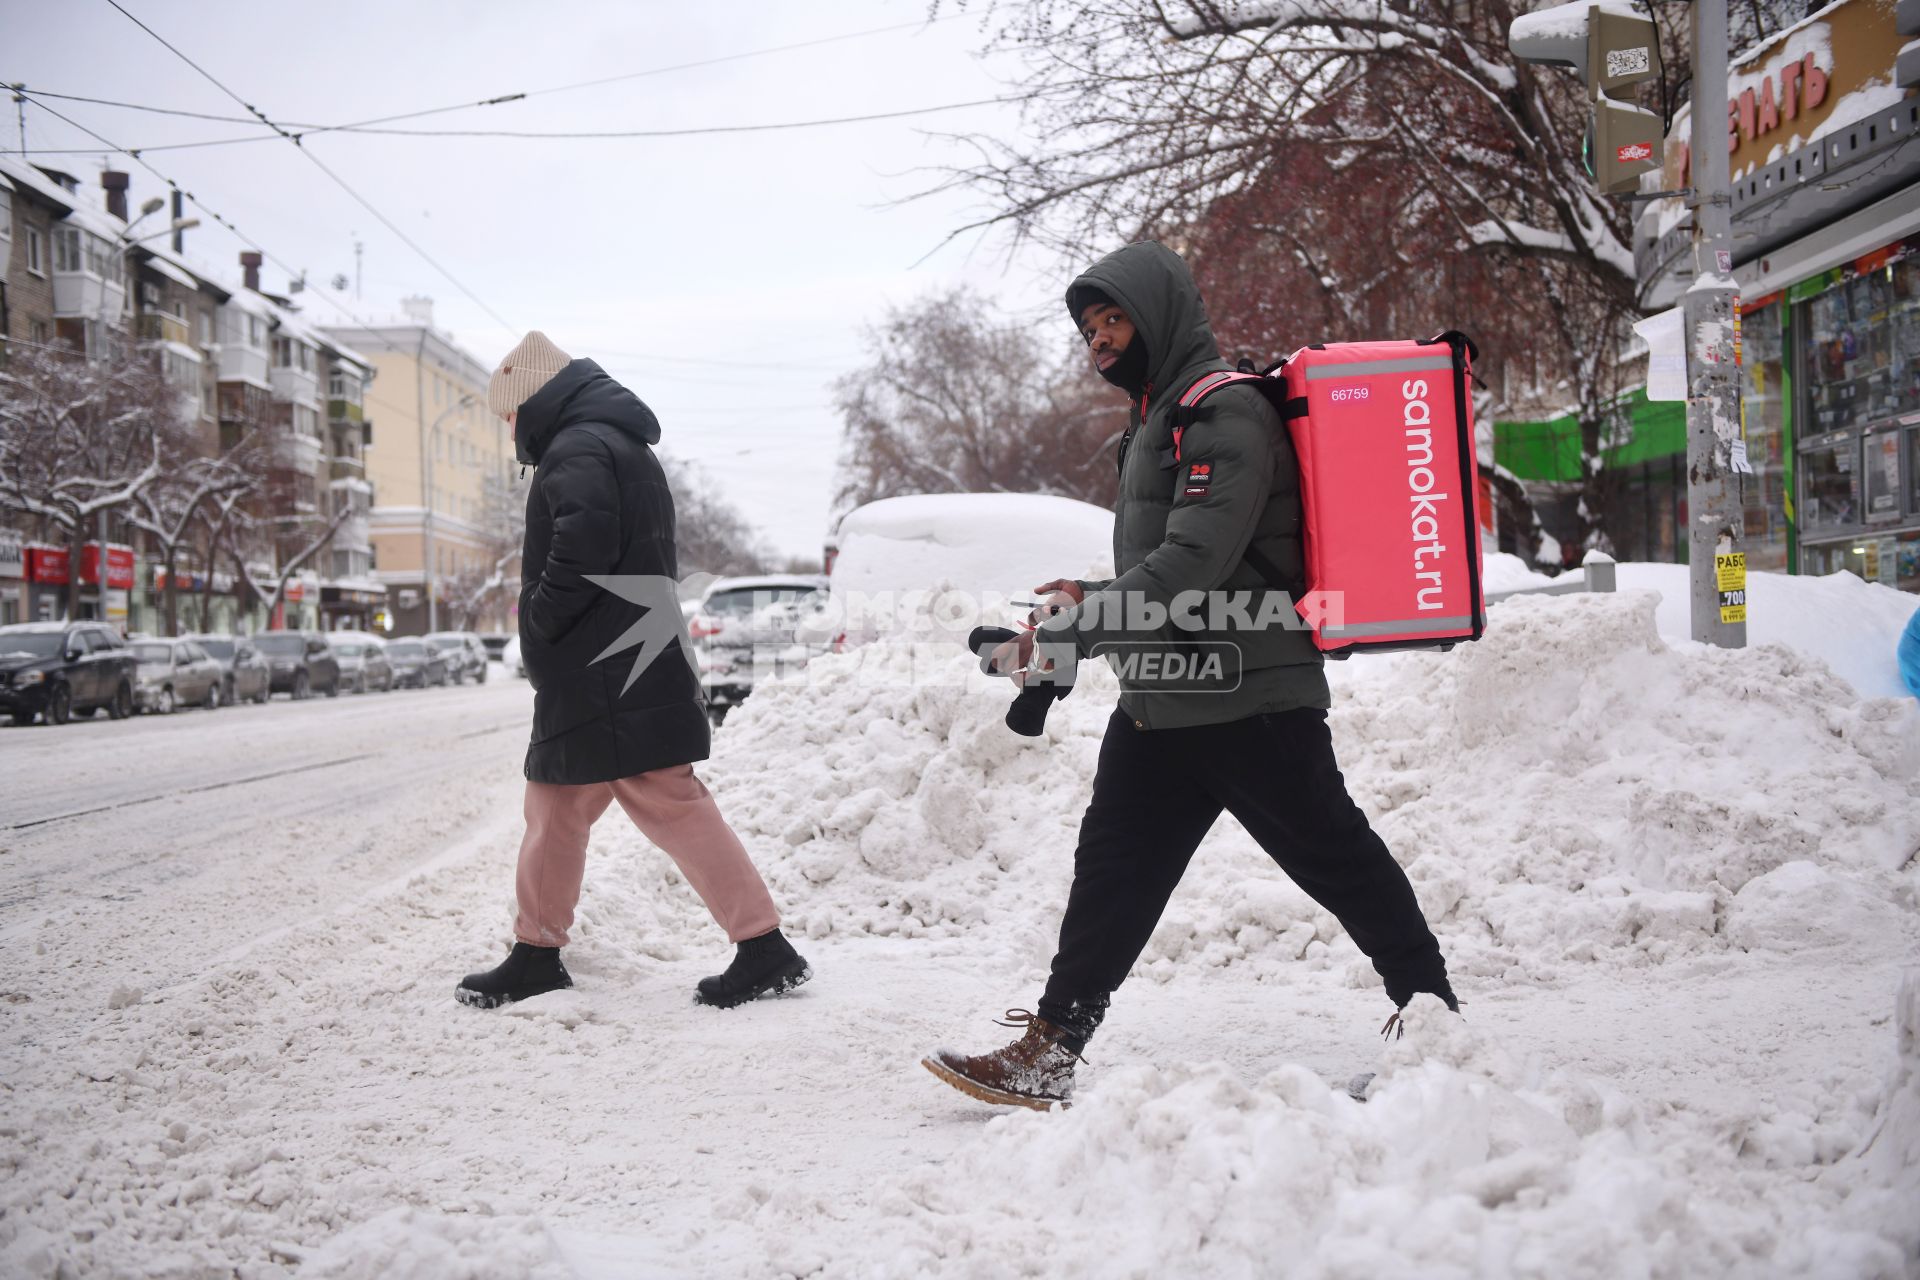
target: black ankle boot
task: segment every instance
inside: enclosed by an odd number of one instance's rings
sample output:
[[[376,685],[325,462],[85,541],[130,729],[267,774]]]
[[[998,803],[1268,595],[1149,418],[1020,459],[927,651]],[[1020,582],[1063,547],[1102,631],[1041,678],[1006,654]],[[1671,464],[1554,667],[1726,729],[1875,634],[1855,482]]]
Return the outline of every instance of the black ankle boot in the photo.
[[[574,985],[561,959],[559,948],[534,946],[516,941],[505,961],[493,969],[466,975],[456,989],[456,999],[471,1007],[488,1009]]]
[[[812,975],[810,967],[777,928],[766,934],[740,942],[733,961],[724,973],[702,979],[697,983],[696,1003],[726,1009],[763,996],[784,993],[808,981]]]

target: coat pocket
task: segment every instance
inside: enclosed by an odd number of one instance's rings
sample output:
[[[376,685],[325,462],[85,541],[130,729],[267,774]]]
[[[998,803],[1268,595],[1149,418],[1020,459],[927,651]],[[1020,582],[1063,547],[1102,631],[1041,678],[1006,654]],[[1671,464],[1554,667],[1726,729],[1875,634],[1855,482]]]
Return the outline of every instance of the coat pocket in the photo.
[[[536,693],[530,744],[537,745],[561,736],[597,719],[611,716],[613,709],[604,687],[604,673],[596,668],[566,670],[544,681]]]

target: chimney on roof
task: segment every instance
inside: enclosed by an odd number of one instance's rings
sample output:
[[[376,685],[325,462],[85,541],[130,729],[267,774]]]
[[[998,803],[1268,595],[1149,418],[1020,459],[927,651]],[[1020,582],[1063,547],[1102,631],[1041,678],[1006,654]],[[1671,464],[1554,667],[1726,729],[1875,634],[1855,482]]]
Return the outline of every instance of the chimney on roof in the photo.
[[[244,284],[246,288],[255,292],[260,292],[260,269],[263,261],[262,254],[256,251],[244,251],[239,255],[244,272]]]
[[[434,304],[432,297],[416,295],[401,299],[401,307],[407,319],[412,323],[431,328],[433,321]]]
[[[101,173],[100,182],[106,193],[106,201],[109,212],[125,223],[129,219],[127,193],[130,181],[129,174],[120,171],[106,170]]]

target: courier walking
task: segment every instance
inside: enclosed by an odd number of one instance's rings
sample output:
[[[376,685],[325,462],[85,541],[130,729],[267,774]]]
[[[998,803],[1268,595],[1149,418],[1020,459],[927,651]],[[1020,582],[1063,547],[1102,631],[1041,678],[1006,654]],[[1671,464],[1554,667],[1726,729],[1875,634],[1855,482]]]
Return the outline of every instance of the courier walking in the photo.
[[[591,361],[571,359],[537,330],[508,354],[489,385],[489,407],[512,425],[519,461],[536,469],[528,500],[518,624],[525,668],[537,695],[526,763],[525,830],[517,865],[515,943],[503,964],[463,978],[455,993],[462,1003],[487,1009],[573,985],[561,958],[581,890],[590,828],[616,802],[646,837],[670,856],[738,949],[727,971],[697,983],[696,1001],[724,1008],[791,989],[811,977],[809,966],[781,934],[777,909],[759,873],[691,766],[710,754],[710,729],[671,590],[677,572],[673,500],[652,446],[660,439],[660,424],[645,404]],[[645,634],[652,610],[672,610],[660,643],[636,655],[630,639]],[[633,582],[665,584],[652,607],[615,588]]]
[[[1327,718],[1330,696],[1321,653],[1306,631],[1275,625],[1209,635],[1143,629],[1136,619],[1168,616],[1182,593],[1251,592],[1258,617],[1293,613],[1286,594],[1306,583],[1298,461],[1280,415],[1264,395],[1244,385],[1223,385],[1190,420],[1176,409],[1201,378],[1225,370],[1197,287],[1183,259],[1158,243],[1143,241],[1110,254],[1073,282],[1065,298],[1097,371],[1130,398],[1129,428],[1120,442],[1113,581],[1056,581],[1043,586],[1042,625],[994,651],[994,668],[1009,674],[1148,645],[1164,653],[1208,648],[1230,660],[1218,674],[1172,680],[1139,674],[1186,664],[1120,663],[1121,700],[1107,727],[1074,858],[1074,876],[1048,981],[1036,1010],[1009,1015],[1024,1034],[1006,1047],[975,1056],[940,1049],[923,1061],[932,1073],[977,1099],[1044,1109],[1070,1096],[1076,1063],[1155,927],[1197,847],[1223,811],[1233,815],[1297,884],[1334,915],[1380,974],[1395,1006],[1428,992],[1457,1009],[1442,954],[1402,870],[1348,793],[1333,753]]]

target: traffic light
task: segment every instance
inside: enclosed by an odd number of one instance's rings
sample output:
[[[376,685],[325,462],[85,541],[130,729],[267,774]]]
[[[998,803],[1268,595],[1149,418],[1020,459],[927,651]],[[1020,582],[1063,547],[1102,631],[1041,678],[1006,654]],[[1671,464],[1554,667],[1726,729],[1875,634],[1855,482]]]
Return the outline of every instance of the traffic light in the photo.
[[[1581,77],[1594,112],[1589,133],[1587,167],[1604,194],[1624,194],[1637,190],[1639,175],[1661,166],[1664,131],[1660,115],[1614,98],[1612,92],[1658,76],[1655,24],[1634,12],[1621,0],[1576,0],[1515,18],[1509,33],[1509,47],[1520,61],[1570,68]]]

